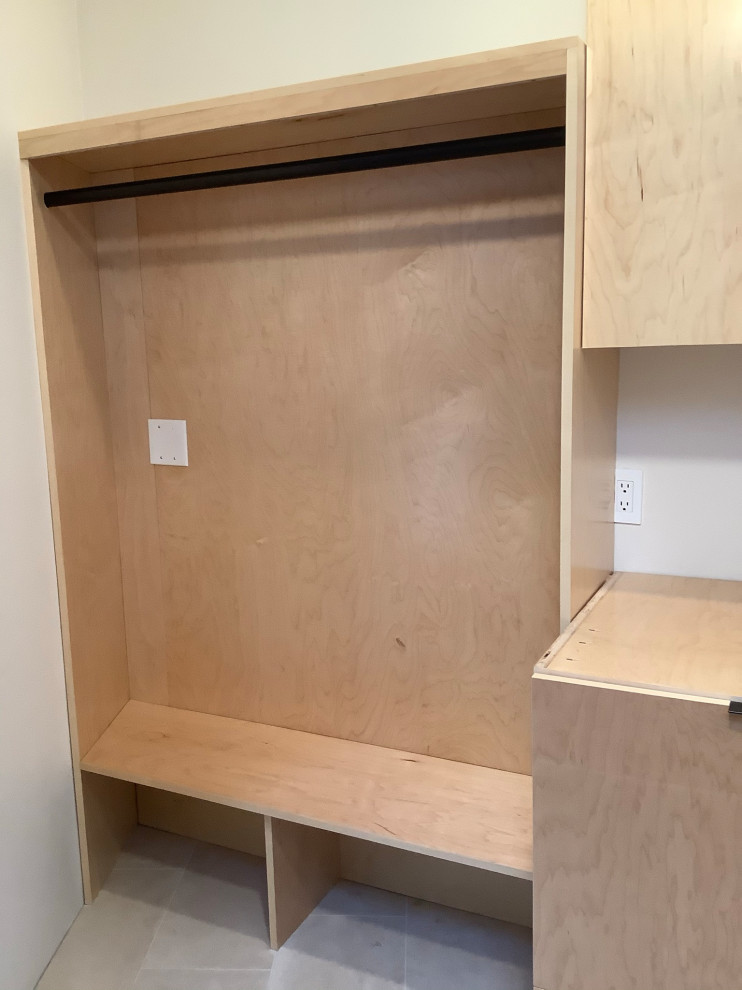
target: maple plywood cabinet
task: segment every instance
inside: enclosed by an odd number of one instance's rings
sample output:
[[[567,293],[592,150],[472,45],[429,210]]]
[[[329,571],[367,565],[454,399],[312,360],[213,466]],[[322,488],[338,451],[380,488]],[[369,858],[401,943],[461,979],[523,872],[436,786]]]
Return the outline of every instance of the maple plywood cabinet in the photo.
[[[24,133],[20,135],[45,415],[86,898],[93,898],[136,819],[267,855],[272,943],[281,944],[339,875],[529,923],[532,863],[531,678],[534,661],[612,571],[612,499],[617,383],[617,354],[580,349],[584,164],[584,45],[566,40]],[[119,184],[275,166],[299,162],[299,178],[153,195],[126,196]],[[187,421],[189,466],[150,465],[148,418]],[[416,148],[484,138],[517,151],[410,158]],[[400,151],[409,160],[403,167],[313,167],[312,160]],[[116,185],[111,200],[86,189]]]
[[[742,21],[738,0],[710,0],[682,3],[675,0],[588,0],[588,78],[584,328],[585,347],[724,344],[742,343],[742,139],[742,105],[738,80],[742,58]]]
[[[742,831],[742,716],[729,714],[730,700],[742,694],[742,583],[633,574],[614,575],[538,665],[534,677],[534,979],[541,990],[716,990],[738,986],[742,957],[742,875],[738,844]]]

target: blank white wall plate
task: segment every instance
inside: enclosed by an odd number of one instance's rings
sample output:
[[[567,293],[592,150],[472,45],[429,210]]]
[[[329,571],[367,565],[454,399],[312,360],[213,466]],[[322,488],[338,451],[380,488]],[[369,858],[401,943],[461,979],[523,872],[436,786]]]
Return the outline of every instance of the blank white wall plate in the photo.
[[[150,463],[158,465],[183,466],[188,465],[186,420],[166,420],[148,419],[150,454]]]

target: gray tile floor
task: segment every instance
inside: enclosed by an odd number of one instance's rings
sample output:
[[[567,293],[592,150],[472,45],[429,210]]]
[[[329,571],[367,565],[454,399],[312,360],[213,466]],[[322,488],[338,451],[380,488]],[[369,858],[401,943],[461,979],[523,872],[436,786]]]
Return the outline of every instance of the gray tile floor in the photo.
[[[269,949],[264,862],[256,858],[146,828],[139,828],[94,904],[83,908],[39,983],[36,990],[532,990],[530,930],[346,882],[339,883],[278,953]]]

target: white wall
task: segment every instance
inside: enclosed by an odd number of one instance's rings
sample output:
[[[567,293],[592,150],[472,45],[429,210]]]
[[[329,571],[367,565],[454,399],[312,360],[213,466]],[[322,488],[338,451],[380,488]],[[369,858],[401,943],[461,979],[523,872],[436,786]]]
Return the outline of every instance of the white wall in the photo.
[[[643,525],[620,525],[616,527],[616,569],[742,580],[742,345],[705,347],[628,349],[622,353],[617,465],[644,470]]]
[[[213,0],[208,4],[187,0],[79,0],[84,97],[88,116],[191,100],[557,37],[585,34],[585,0],[530,0],[518,4],[503,0],[368,0]],[[742,348],[692,348],[676,350],[643,349],[623,354],[618,439],[620,465],[645,470],[644,522],[641,527],[618,526],[616,536],[617,567],[627,570],[742,578],[742,529],[737,518],[742,467],[742,387]],[[688,518],[678,487],[695,499],[704,496],[708,508],[694,518]]]
[[[74,0],[5,0],[0,31],[0,986],[5,990],[31,990],[82,903],[50,515],[22,213],[16,133],[20,127],[41,125],[80,115],[81,95]]]
[[[566,36],[585,34],[585,0],[341,0],[149,0],[79,0],[82,59],[86,115],[94,116],[223,95]]]

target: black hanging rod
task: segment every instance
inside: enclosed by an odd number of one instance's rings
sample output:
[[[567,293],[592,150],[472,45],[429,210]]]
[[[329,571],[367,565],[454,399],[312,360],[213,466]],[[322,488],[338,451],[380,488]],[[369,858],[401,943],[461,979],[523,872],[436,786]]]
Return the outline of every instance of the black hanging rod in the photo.
[[[84,187],[46,192],[43,197],[48,208],[63,206],[274,181],[354,172],[385,168],[565,146],[565,127],[558,126],[510,133],[332,156],[295,161]]]

